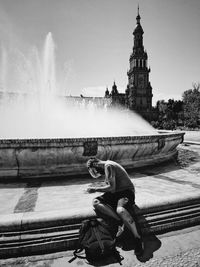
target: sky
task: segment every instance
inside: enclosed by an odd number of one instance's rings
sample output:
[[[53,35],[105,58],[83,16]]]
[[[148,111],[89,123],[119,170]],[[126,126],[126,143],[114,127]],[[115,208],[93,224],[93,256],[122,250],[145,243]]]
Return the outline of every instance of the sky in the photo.
[[[144,30],[143,41],[148,54],[148,62],[151,69],[150,80],[153,90],[153,105],[157,100],[181,99],[184,91],[192,88],[192,84],[200,82],[200,33],[200,0],[87,0],[0,0],[0,45],[8,48],[13,47],[25,55],[34,45],[41,53],[47,33],[51,32],[55,45],[55,53],[56,75],[58,82],[63,85],[63,92],[67,95],[103,96],[107,86],[110,91],[114,81],[119,91],[124,93],[128,82],[127,73],[129,66],[129,59],[133,46],[133,31],[136,24],[137,9],[138,3],[140,8],[141,24]],[[61,80],[66,80],[63,84]]]

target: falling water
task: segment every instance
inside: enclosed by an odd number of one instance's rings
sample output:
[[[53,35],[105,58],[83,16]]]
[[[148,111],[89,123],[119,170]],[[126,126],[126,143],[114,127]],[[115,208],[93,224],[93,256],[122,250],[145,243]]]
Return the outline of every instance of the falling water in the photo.
[[[69,97],[59,97],[59,90],[56,75],[56,69],[55,46],[51,32],[46,37],[43,49],[41,53],[34,47],[27,56],[17,49],[7,50],[2,47],[1,51],[0,74],[0,139],[35,138],[56,138],[79,137],[119,136],[149,134],[155,134],[156,132],[149,124],[137,115],[126,110],[113,110],[106,108],[106,102],[99,108],[96,102],[83,99],[76,100]]]

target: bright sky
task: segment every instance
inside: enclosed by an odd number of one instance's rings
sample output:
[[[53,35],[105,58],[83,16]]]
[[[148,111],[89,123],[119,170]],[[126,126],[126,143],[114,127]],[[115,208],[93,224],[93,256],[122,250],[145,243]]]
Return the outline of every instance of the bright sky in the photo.
[[[153,89],[153,105],[158,100],[171,98],[180,99],[185,90],[192,88],[192,83],[200,82],[200,33],[200,0],[194,0],[123,0],[0,0],[0,43],[15,47],[25,53],[34,45],[41,51],[47,33],[51,32],[56,46],[56,61],[57,77],[61,79],[64,68],[67,81],[65,91],[67,95],[83,95],[103,96],[107,85],[110,90],[114,79],[120,92],[124,92],[127,84],[127,71],[129,67],[129,58],[133,45],[133,32],[136,22],[137,8],[138,2],[140,6],[141,24],[144,31],[144,46],[147,51],[151,68],[150,79]]]

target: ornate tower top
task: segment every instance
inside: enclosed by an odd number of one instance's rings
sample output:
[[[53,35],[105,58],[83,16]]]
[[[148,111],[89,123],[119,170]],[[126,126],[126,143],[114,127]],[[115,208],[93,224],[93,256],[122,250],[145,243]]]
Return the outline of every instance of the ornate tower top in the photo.
[[[110,93],[107,86],[105,93],[105,97],[109,97],[110,95]]]
[[[114,80],[114,85],[113,83],[111,94],[113,95],[117,95],[118,93],[117,87],[115,83],[115,82]]]
[[[142,27],[140,23],[140,19],[141,19],[139,12],[139,4],[138,6],[138,12],[136,18],[136,24],[135,28],[133,32],[134,40],[133,52],[132,56],[141,56],[141,55],[146,58],[147,58],[147,55],[144,50],[143,41],[143,36],[144,32]]]
[[[138,6],[138,13],[136,19],[136,25],[134,30],[133,33],[134,37],[136,34],[140,34],[143,35],[144,32],[142,27],[140,23],[141,18],[139,12],[139,4]]]

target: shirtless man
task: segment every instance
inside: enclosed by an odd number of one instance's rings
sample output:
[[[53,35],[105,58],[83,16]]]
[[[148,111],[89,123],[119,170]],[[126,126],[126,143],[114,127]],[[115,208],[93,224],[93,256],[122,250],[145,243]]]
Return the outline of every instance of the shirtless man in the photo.
[[[143,253],[143,245],[141,237],[137,230],[135,222],[131,215],[131,211],[135,202],[135,192],[133,183],[131,181],[129,176],[124,168],[119,164],[115,162],[110,160],[104,161],[94,158],[87,161],[87,167],[90,174],[93,178],[99,178],[105,175],[105,186],[90,186],[86,189],[88,193],[101,192],[105,192],[101,196],[97,197],[93,200],[93,206],[95,211],[115,219],[120,223],[122,219],[125,226],[131,231],[135,238],[135,252],[136,256],[141,256]]]

